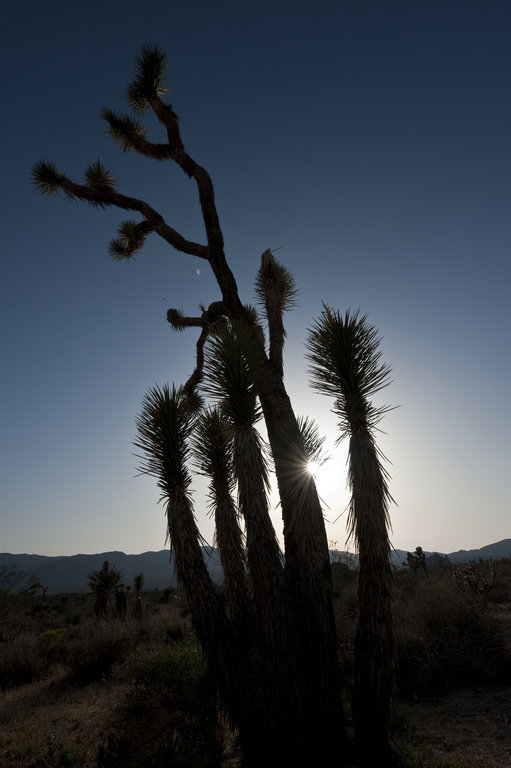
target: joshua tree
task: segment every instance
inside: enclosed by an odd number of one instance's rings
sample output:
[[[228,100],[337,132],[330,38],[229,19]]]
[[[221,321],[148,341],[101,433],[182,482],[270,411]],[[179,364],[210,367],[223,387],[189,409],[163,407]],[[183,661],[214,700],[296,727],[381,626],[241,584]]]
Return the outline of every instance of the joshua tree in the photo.
[[[422,568],[427,576],[429,576],[426,561],[426,557],[422,547],[418,546],[414,553],[407,552],[407,561],[402,564],[409,568],[416,574],[419,569]]]
[[[88,574],[87,579],[89,587],[96,594],[95,607],[95,613],[98,618],[108,618],[111,614],[113,609],[113,605],[112,601],[117,591],[121,589],[122,585],[123,576],[119,569],[110,566],[109,562],[105,561],[101,569],[97,571],[92,571]]]
[[[267,705],[275,712],[291,708],[292,704],[286,701],[290,680],[296,680],[297,644],[292,638],[295,632],[290,621],[285,586],[283,560],[269,512],[268,495],[269,483],[268,462],[264,445],[256,426],[262,415],[258,403],[252,374],[247,359],[252,341],[242,332],[237,332],[231,324],[225,323],[217,330],[206,346],[204,380],[201,389],[218,402],[232,438],[232,468],[238,491],[238,508],[245,522],[247,558],[251,598],[250,605],[256,639],[256,648],[261,664],[259,677],[265,686]]]
[[[194,432],[193,443],[195,462],[198,472],[210,478],[210,501],[211,509],[215,516],[216,544],[219,549],[223,572],[228,611],[236,637],[249,639],[252,633],[249,623],[249,596],[243,534],[240,525],[238,511],[233,497],[234,485],[232,434],[228,421],[218,408],[212,408],[201,413],[197,420]]]
[[[239,729],[245,766],[277,765],[272,734],[274,726],[262,701],[258,686],[252,676],[249,660],[239,644],[209,575],[201,550],[201,539],[194,517],[189,490],[191,479],[187,466],[190,455],[190,437],[194,428],[195,416],[188,397],[180,390],[166,386],[152,388],[146,395],[137,423],[138,437],[137,447],[143,451],[141,470],[156,477],[166,509],[168,533],[174,552],[177,577],[185,589],[194,626],[208,663],[215,675],[224,701],[233,722]]]
[[[102,110],[110,136],[125,150],[133,150],[146,157],[174,163],[196,183],[206,236],[204,244],[187,240],[147,201],[119,193],[112,173],[98,161],[87,168],[84,183],[77,183],[49,162],[39,162],[33,170],[33,180],[42,194],[84,201],[99,208],[111,206],[138,214],[138,220],[128,219],[120,224],[118,237],[110,243],[110,253],[118,261],[130,260],[151,234],[156,234],[179,252],[208,261],[222,295],[195,317],[188,317],[179,310],[170,308],[167,316],[174,329],[199,328],[196,369],[182,391],[155,388],[147,394],[139,421],[139,444],[146,456],[145,470],[156,475],[166,504],[169,536],[175,552],[178,576],[185,586],[198,635],[209,663],[215,668],[221,692],[233,719],[238,723],[248,765],[295,765],[326,762],[335,753],[341,766],[349,761],[343,718],[328,546],[321,506],[312,475],[304,471],[308,461],[304,440],[284,385],[282,355],[284,339],[283,312],[293,303],[294,287],[289,275],[268,250],[262,256],[257,288],[268,326],[269,350],[255,313],[242,304],[232,270],[227,263],[211,177],[185,150],[176,114],[169,104],[164,103],[166,58],[159,48],[145,45],[137,61],[137,72],[127,91],[130,106],[138,116],[151,109],[167,136],[163,143],[150,142],[138,117],[120,115],[110,109]],[[251,675],[251,667],[236,644],[235,633],[210,581],[202,559],[200,540],[188,493],[187,444],[195,420],[189,406],[203,377],[204,351],[207,338],[227,322],[235,330],[264,416],[279,493],[283,522],[285,557],[282,592],[293,628],[299,628],[299,634],[290,628],[288,638],[297,651],[281,664],[283,669],[296,668],[297,679],[288,681],[293,707],[274,722]],[[247,527],[247,544],[250,550],[251,532],[263,536],[265,550],[258,554],[270,562],[272,576],[278,583],[280,560],[274,534],[268,526],[266,504],[253,505],[243,491],[243,458],[239,458],[237,473],[239,498]],[[366,480],[353,469],[352,480],[357,516],[360,496],[359,483]],[[252,427],[251,434],[252,469],[261,462]],[[361,549],[369,531],[358,521],[354,526]],[[384,567],[380,550],[377,557],[366,561],[365,569]],[[359,443],[375,446],[357,438],[352,435],[352,456],[358,455]],[[268,743],[258,746],[251,733],[265,734]],[[257,567],[255,557],[249,565],[252,581]],[[383,705],[380,685],[377,698],[378,714]],[[278,743],[280,733],[280,745],[287,739],[289,746],[287,755]],[[360,598],[369,604],[370,599],[362,589]],[[250,483],[265,481],[259,470],[259,481],[250,477]],[[372,460],[380,469],[377,452]],[[386,485],[381,489],[385,500]]]
[[[355,671],[353,706],[356,736],[361,757],[365,764],[372,765],[386,753],[390,756],[388,741],[391,696],[393,684],[394,646],[391,597],[392,581],[390,554],[388,506],[391,498],[388,487],[388,475],[381,461],[382,457],[374,438],[374,428],[388,408],[373,405],[370,398],[389,383],[390,368],[381,362],[377,332],[358,312],[347,311],[344,316],[324,305],[323,313],[310,328],[307,347],[310,361],[313,388],[334,398],[333,412],[337,415],[342,438],[349,436],[349,469],[348,478],[352,493],[349,510],[349,524],[359,549],[359,577],[358,594],[359,614],[355,645]]]

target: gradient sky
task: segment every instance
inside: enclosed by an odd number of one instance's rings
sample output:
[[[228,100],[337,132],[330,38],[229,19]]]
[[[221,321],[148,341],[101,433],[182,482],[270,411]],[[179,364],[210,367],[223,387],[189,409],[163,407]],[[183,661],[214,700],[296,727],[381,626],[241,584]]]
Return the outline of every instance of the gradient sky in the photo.
[[[286,381],[297,413],[315,416],[333,455],[319,481],[329,539],[345,549],[346,445],[335,449],[336,425],[329,400],[310,390],[303,346],[307,328],[324,301],[341,310],[359,307],[381,331],[384,360],[392,365],[394,383],[380,395],[383,402],[400,406],[384,418],[380,445],[390,461],[394,547],[446,551],[479,547],[511,536],[509,490],[510,452],[510,314],[511,6],[508,0],[403,0],[195,2],[103,3],[13,3],[3,12],[2,91],[4,98],[1,315],[2,350],[0,550],[60,556],[120,549],[128,554],[164,548],[165,524],[154,479],[136,476],[135,417],[147,387],[167,381],[182,383],[192,370],[196,332],[173,334],[165,318],[168,306],[190,313],[220,297],[208,266],[175,251],[152,235],[133,263],[117,264],[108,256],[107,246],[124,214],[37,196],[29,175],[34,162],[47,158],[78,180],[98,157],[114,171],[122,192],[147,199],[187,238],[204,240],[194,185],[177,168],[125,154],[107,138],[100,114],[103,105],[127,112],[124,95],[140,45],[153,41],[166,50],[171,64],[169,99],[179,115],[186,148],[212,174],[230,263],[245,302],[254,302],[253,281],[262,251],[269,247],[294,272],[299,289],[298,307],[287,316]],[[196,514],[206,538],[213,538],[201,484],[194,495]],[[154,122],[149,121],[153,141],[165,140]]]

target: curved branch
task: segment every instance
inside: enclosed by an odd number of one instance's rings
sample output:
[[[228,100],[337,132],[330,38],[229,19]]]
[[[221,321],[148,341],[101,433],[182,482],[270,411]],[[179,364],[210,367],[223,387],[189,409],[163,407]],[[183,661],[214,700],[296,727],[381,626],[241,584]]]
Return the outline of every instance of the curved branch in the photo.
[[[227,314],[227,309],[222,301],[217,301],[210,304],[208,308],[203,311],[201,317],[187,317],[179,310],[170,308],[167,312],[167,320],[175,330],[181,331],[188,327],[201,327],[201,333],[196,345],[196,365],[194,370],[187,381],[183,386],[183,390],[189,397],[195,394],[196,388],[201,381],[203,376],[204,358],[204,347],[208,337]]]
[[[160,97],[156,95],[151,99],[151,106],[160,123],[165,126],[167,131],[170,156],[181,168],[187,175],[196,181],[209,246],[222,251],[224,243],[218,215],[216,208],[213,183],[207,171],[193,160],[186,151],[181,138],[177,116],[170,105],[164,104]]]
[[[130,116],[120,115],[114,111],[108,108],[104,108],[101,115],[109,126],[107,132],[115,141],[121,145],[124,151],[130,150],[134,150],[147,157],[159,160],[172,159],[171,151],[168,144],[155,144],[148,141],[145,136],[145,132],[140,122],[133,120]]]
[[[204,359],[204,347],[211,330],[211,327],[205,325],[202,330],[196,344],[196,365],[194,370],[183,386],[183,392],[189,397],[190,397],[196,394],[196,389],[203,377]]]
[[[187,240],[178,232],[166,223],[163,217],[145,201],[124,195],[111,188],[93,189],[87,186],[77,184],[63,175],[59,185],[61,190],[70,198],[83,200],[93,205],[102,207],[113,206],[125,210],[137,211],[144,216],[151,228],[177,250],[192,255],[205,259],[208,259],[208,251],[206,246]]]

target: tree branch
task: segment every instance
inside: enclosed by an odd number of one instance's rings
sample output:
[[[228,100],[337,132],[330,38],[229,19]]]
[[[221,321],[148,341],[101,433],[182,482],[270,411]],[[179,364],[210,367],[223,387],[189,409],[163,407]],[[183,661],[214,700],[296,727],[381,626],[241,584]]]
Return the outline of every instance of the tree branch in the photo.
[[[187,175],[196,181],[209,246],[214,249],[223,251],[223,237],[216,208],[213,183],[207,171],[193,160],[185,150],[183,142],[181,138],[177,116],[170,105],[165,105],[158,95],[154,95],[150,102],[152,108],[159,121],[167,130],[169,148],[171,157]]]
[[[145,201],[124,195],[116,191],[113,186],[105,183],[93,185],[82,185],[78,184],[59,172],[52,164],[41,162],[34,167],[32,174],[33,180],[42,194],[53,195],[61,191],[70,199],[79,199],[99,207],[113,206],[125,210],[138,211],[146,219],[147,223],[143,233],[145,237],[151,230],[158,234],[178,251],[199,257],[208,260],[209,255],[207,246],[188,240],[166,223],[163,217]]]
[[[208,337],[218,324],[227,314],[227,310],[223,302],[218,301],[210,304],[208,308],[202,312],[201,317],[187,317],[179,310],[170,308],[167,312],[167,320],[175,330],[181,331],[188,327],[201,327],[201,333],[196,345],[196,367],[187,381],[183,386],[183,391],[189,396],[194,395],[197,386],[203,378],[204,354],[204,347]]]
[[[172,159],[172,154],[168,144],[155,144],[148,141],[145,136],[145,132],[140,122],[133,120],[130,116],[120,115],[108,108],[104,108],[102,112],[103,119],[109,124],[109,128],[107,132],[113,139],[121,145],[124,151],[130,150],[134,150],[147,157],[159,160]]]

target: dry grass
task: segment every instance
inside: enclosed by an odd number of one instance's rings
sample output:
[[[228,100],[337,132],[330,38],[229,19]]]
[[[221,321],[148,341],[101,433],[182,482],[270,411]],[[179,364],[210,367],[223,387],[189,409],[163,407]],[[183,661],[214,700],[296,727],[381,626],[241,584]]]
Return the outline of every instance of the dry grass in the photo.
[[[239,754],[235,738],[219,715],[216,690],[205,671],[201,654],[183,614],[184,600],[161,604],[163,593],[144,593],[145,611],[142,622],[92,621],[93,602],[82,597],[36,599],[17,606],[15,623],[3,625],[4,641],[0,643],[0,662],[4,689],[0,695],[0,766],[7,768],[112,768],[171,765],[192,768],[239,768]],[[501,563],[494,589],[485,597],[471,595],[452,580],[448,571],[433,572],[428,579],[424,574],[396,576],[396,622],[398,649],[399,706],[394,724],[394,735],[403,757],[403,768],[504,768],[511,745],[511,565]],[[356,574],[339,567],[334,572],[340,650],[347,694],[353,665],[353,641],[356,623]]]
[[[217,697],[206,674],[201,654],[187,620],[181,617],[183,601],[161,606],[157,602],[159,595],[153,595],[153,604],[147,606],[143,621],[96,621],[84,612],[79,622],[67,627],[55,628],[50,620],[50,629],[42,619],[38,631],[28,632],[26,623],[17,638],[12,627],[9,642],[0,646],[0,666],[5,672],[0,700],[0,766],[26,768],[99,768],[147,765],[208,766],[208,753],[214,754],[216,766],[219,748],[215,729]],[[31,623],[33,605],[27,605],[27,622]],[[50,618],[52,611],[45,610],[37,613]]]
[[[116,717],[129,687],[126,683],[113,682],[92,684],[85,686],[73,686],[68,684],[66,670],[54,671],[52,678],[2,692],[0,703],[0,764],[6,768],[50,766],[82,766],[88,768],[95,766],[98,750]]]

